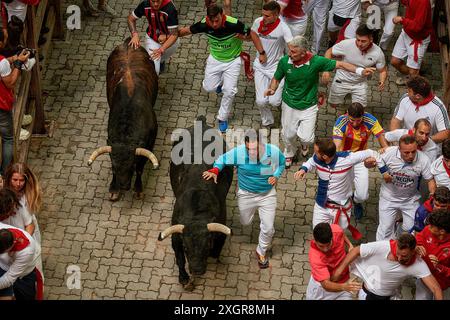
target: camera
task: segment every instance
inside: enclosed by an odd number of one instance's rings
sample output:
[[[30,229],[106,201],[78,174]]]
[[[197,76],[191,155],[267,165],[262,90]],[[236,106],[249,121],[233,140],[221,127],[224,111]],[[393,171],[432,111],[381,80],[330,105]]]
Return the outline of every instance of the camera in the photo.
[[[36,55],[36,49],[28,48],[22,46],[18,46],[17,49],[17,53],[15,54],[20,55],[20,53],[24,50],[28,51],[30,53],[29,58],[34,58]]]

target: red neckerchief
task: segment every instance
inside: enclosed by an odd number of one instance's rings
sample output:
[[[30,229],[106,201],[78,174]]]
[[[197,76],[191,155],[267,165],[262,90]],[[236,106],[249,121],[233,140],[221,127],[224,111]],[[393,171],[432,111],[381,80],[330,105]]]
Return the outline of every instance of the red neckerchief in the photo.
[[[296,66],[297,66],[305,64],[311,60],[314,55],[311,52],[307,51],[307,53],[306,53],[304,58],[302,60],[296,61],[292,61],[295,67]]]
[[[262,34],[262,35],[266,36],[272,32],[279,24],[280,23],[280,19],[278,17],[277,20],[271,24],[265,25],[263,20],[261,20],[260,25],[258,29],[258,33]]]
[[[450,178],[450,169],[447,165],[444,159],[444,157],[442,160],[443,166],[447,173]]]
[[[429,95],[426,97],[420,102],[416,103],[411,100],[416,107],[416,113],[419,109],[419,108],[427,104],[432,101],[435,97],[434,93],[431,91]]]
[[[226,19],[226,15],[224,14],[222,14],[222,23],[221,27],[223,28],[225,25]],[[210,20],[208,16],[206,16],[206,25],[212,28],[212,25]]]
[[[360,50],[362,54],[363,55],[367,54],[368,51],[373,47],[373,43],[372,43],[364,50]],[[356,44],[356,39],[355,42]]]
[[[24,249],[28,246],[30,242],[23,232],[17,229],[8,229],[13,235],[14,240],[14,244],[11,250],[12,251],[20,251]]]
[[[395,240],[390,240],[390,246],[391,252],[395,260],[398,261],[397,258],[396,254],[397,252],[397,241]],[[414,253],[414,255],[409,263],[404,266],[409,266],[413,264],[414,263],[416,259],[416,255]]]

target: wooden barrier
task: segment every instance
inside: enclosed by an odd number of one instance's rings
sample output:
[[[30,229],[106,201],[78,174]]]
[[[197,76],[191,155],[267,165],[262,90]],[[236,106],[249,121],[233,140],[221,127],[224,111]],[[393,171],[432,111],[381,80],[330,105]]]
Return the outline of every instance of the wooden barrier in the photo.
[[[436,5],[438,8],[438,13],[435,17],[435,19],[438,19],[437,31],[437,35],[439,39],[441,56],[442,58],[443,88],[443,96],[444,104],[448,107],[450,103],[450,47],[449,45],[450,41],[449,37],[450,31],[450,1],[441,0],[437,0]],[[445,14],[439,16],[439,11],[443,12],[441,11],[444,10]],[[446,20],[445,22],[440,20]]]

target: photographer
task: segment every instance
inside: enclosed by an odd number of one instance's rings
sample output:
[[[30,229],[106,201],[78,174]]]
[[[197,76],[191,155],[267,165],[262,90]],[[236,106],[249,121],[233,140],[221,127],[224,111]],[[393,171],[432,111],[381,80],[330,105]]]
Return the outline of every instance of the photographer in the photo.
[[[5,58],[4,56],[0,55],[0,124],[0,133],[2,141],[2,163],[0,169],[0,175],[2,175],[12,160],[13,156],[13,139],[14,135],[13,126],[13,116],[12,112],[14,100],[14,87],[19,77],[20,71],[25,63],[27,62],[30,52],[24,49],[20,54]],[[4,37],[3,33],[0,33],[0,51],[4,46],[6,40]]]

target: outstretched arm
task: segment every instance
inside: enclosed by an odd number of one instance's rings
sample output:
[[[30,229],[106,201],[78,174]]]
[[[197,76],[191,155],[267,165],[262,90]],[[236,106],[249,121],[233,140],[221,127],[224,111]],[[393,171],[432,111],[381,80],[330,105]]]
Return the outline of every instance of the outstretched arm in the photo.
[[[341,277],[343,272],[349,265],[351,263],[357,258],[360,256],[360,246],[357,246],[348,253],[347,255],[335,271],[333,275],[331,276],[330,280],[333,281],[339,281],[340,277]]]

